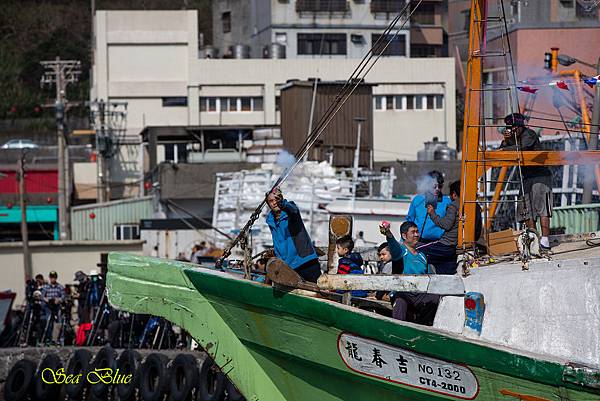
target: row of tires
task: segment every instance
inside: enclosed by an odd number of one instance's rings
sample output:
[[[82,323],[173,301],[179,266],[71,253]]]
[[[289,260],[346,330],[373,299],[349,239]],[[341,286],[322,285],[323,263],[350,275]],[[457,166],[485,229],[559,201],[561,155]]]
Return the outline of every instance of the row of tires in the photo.
[[[99,350],[95,356],[88,349],[79,349],[73,352],[64,371],[64,375],[54,375],[50,372],[59,372],[63,365],[61,360],[56,353],[46,354],[38,364],[29,359],[21,359],[12,366],[4,385],[4,397],[6,401],[57,401],[67,396],[72,400],[112,400],[117,399],[123,401],[162,401],[168,399],[175,401],[243,401],[243,397],[210,358],[200,361],[194,355],[181,353],[171,360],[166,355],[158,353],[147,354],[144,359],[136,350],[123,350],[118,357],[114,349],[108,346]],[[122,380],[130,374],[130,380]],[[94,377],[88,380],[89,375]]]

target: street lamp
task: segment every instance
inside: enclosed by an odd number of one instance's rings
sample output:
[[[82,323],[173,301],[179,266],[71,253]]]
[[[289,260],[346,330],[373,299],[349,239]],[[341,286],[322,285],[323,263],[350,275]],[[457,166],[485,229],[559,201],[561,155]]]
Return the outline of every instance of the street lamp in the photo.
[[[591,68],[597,68],[598,66],[578,59],[567,55],[561,54],[557,56],[557,60],[561,65],[565,66],[569,66],[575,63],[578,63],[587,66]]]
[[[596,150],[598,146],[598,125],[600,122],[600,85],[596,83],[590,130],[590,137],[588,143],[588,150]],[[584,177],[584,185],[582,199],[582,204],[592,203],[592,193],[594,182],[593,178],[595,170],[595,166],[589,165],[586,170],[586,173]],[[600,74],[600,57],[599,57],[596,65],[594,65],[570,56],[562,54],[563,55],[558,55],[557,60],[562,66],[569,66],[577,62],[578,63],[596,69],[597,74]],[[600,188],[597,189],[600,193]]]

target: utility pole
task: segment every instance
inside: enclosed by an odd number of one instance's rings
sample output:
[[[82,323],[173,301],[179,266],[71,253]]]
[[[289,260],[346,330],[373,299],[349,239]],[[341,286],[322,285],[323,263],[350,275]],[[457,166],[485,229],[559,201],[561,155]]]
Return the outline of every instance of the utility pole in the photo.
[[[65,114],[66,88],[69,83],[76,82],[81,72],[81,65],[80,61],[66,60],[62,60],[58,57],[52,61],[43,61],[40,63],[45,69],[41,82],[42,86],[45,84],[55,84],[56,89],[55,112],[57,127],[58,169],[58,204],[59,226],[60,240],[66,240],[70,238],[70,233],[68,221],[68,183],[66,177],[66,152],[65,121]]]
[[[101,203],[110,201],[110,162],[117,151],[119,146],[123,144],[123,137],[126,130],[127,102],[106,101],[101,99],[89,103],[91,116],[96,134],[97,194],[97,201]]]
[[[29,250],[26,206],[25,195],[25,156],[26,152],[22,152],[19,161],[19,171],[17,175],[19,186],[19,197],[21,212],[21,230],[23,254],[23,259],[25,278],[27,280],[32,278],[32,266],[31,255]]]
[[[595,91],[592,114],[590,133],[590,137],[588,145],[588,150],[596,150],[598,146],[598,139],[600,119],[600,84],[598,81],[595,85]],[[582,199],[582,204],[587,204],[592,203],[592,194],[595,181],[595,165],[588,165],[586,168],[586,173],[584,177],[584,185]],[[596,70],[597,74],[600,74],[600,56],[597,61]],[[600,193],[600,188],[597,189]]]

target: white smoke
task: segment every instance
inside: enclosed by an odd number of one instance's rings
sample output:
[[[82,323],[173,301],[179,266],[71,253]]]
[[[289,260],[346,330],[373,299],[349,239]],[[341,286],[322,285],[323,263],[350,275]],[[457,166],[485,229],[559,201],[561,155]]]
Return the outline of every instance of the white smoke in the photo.
[[[282,150],[277,156],[276,160],[276,164],[286,170],[292,167],[296,161],[296,158],[292,154],[285,150]]]
[[[433,177],[426,174],[418,178],[415,182],[417,189],[417,193],[420,194],[433,193],[435,189],[437,184],[437,180]]]

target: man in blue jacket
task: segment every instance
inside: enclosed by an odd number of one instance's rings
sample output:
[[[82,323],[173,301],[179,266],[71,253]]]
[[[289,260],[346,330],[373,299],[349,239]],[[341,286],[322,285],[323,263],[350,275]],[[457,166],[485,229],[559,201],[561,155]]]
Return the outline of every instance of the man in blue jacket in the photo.
[[[446,213],[446,208],[451,202],[450,198],[442,194],[442,190],[444,183],[444,179],[443,174],[438,171],[431,171],[426,175],[427,187],[424,193],[416,195],[411,202],[407,216],[405,221],[413,222],[417,225],[420,235],[420,243],[423,244],[439,240],[442,236],[444,232],[443,228],[437,226],[427,213],[427,205],[432,205],[438,217],[444,217]]]
[[[268,195],[267,204],[271,211],[268,213],[266,220],[271,232],[273,241],[275,255],[282,260],[304,279],[308,281],[316,283],[321,271],[317,254],[310,237],[306,230],[299,210],[295,203],[285,200],[279,188],[276,188]]]

